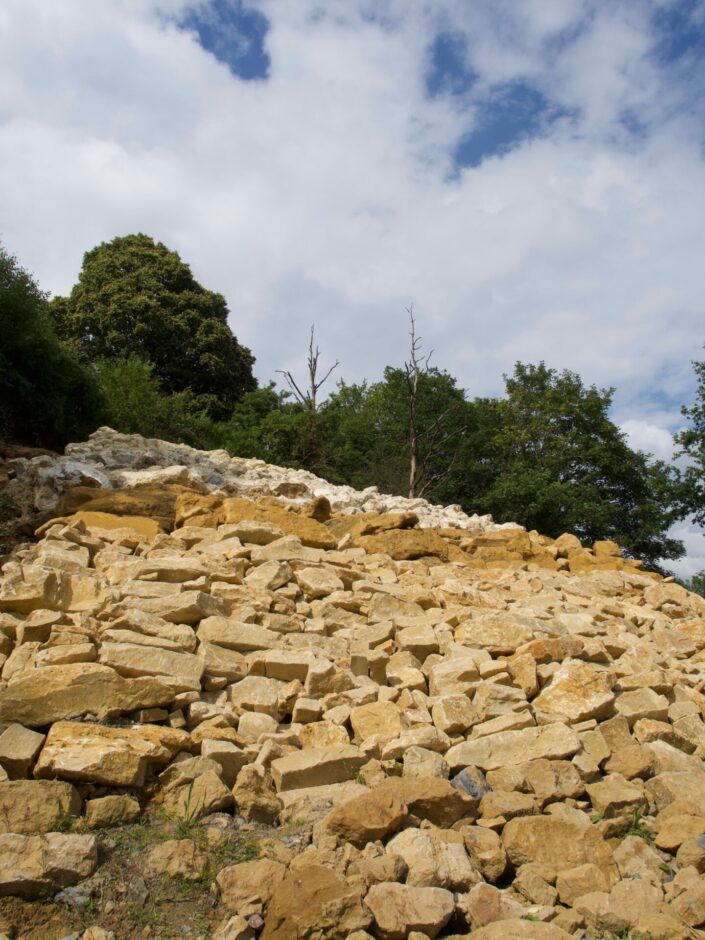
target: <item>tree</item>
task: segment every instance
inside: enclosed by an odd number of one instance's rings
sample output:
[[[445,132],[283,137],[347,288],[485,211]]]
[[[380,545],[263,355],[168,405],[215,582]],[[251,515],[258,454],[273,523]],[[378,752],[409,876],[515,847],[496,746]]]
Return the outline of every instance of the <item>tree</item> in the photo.
[[[702,570],[693,575],[689,582],[685,585],[689,590],[702,596],[705,597],[705,570]]]
[[[705,525],[705,361],[693,363],[697,379],[696,399],[691,407],[681,407],[682,414],[690,420],[691,426],[675,435],[674,441],[680,447],[677,456],[686,457],[690,462],[684,471],[681,504],[681,516],[692,514],[699,525]]]
[[[624,435],[608,416],[614,389],[586,388],[577,374],[567,371],[559,373],[541,363],[537,366],[517,363],[513,375],[505,378],[507,398],[492,408],[495,425],[480,441],[474,440],[470,460],[481,461],[485,471],[484,488],[466,496],[464,503],[493,514],[498,521],[515,521],[555,538],[566,530],[589,542],[599,539],[615,539],[629,554],[653,565],[660,559],[678,558],[683,552],[683,545],[665,534],[677,515],[674,507],[675,481],[671,468],[629,447]]]
[[[222,427],[207,416],[199,406],[198,399],[189,391],[167,394],[161,391],[153,375],[153,365],[133,354],[128,357],[112,360],[102,360],[95,364],[103,397],[104,421],[117,431],[187,444],[204,449],[220,448],[223,443]]]
[[[413,305],[406,309],[410,320],[410,350],[409,359],[404,365],[407,389],[409,471],[408,498],[423,497],[433,485],[452,471],[454,455],[450,454],[450,460],[439,469],[437,458],[440,453],[447,449],[449,442],[461,431],[461,427],[448,420],[459,403],[455,401],[443,410],[434,409],[434,414],[427,414],[423,421],[420,414],[422,389],[428,384],[423,381],[431,372],[430,361],[433,351],[421,356],[421,339],[417,336]]]
[[[0,246],[0,403],[0,436],[32,444],[60,447],[69,441],[81,438],[99,425],[101,403],[99,391],[92,373],[80,365],[70,350],[59,341],[47,312],[47,297],[35,281],[4,248]]]
[[[295,380],[291,371],[277,370],[278,373],[283,375],[289,387],[297,402],[310,413],[315,413],[317,409],[317,398],[318,392],[339,364],[338,360],[331,366],[322,378],[318,379],[318,364],[320,353],[318,346],[314,347],[314,325],[311,325],[309,349],[307,363],[309,380],[307,389],[303,392]]]
[[[116,238],[111,242],[101,244],[85,254],[79,280],[67,298],[57,297],[49,305],[59,335],[73,345],[81,361],[115,360],[135,354],[152,364],[154,376],[165,393],[192,392],[212,418],[226,419],[241,396],[257,386],[252,373],[253,357],[248,349],[240,345],[227,324],[228,310],[224,296],[205,289],[195,280],[189,267],[177,254],[143,234]]]

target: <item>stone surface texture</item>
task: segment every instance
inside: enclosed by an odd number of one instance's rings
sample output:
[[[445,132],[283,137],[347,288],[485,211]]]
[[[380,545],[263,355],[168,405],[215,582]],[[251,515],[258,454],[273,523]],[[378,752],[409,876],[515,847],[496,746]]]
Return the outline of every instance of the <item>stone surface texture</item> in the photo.
[[[42,514],[36,542],[20,544],[2,563],[0,616],[0,936],[16,898],[82,912],[82,938],[181,935],[179,925],[144,922],[131,933],[110,918],[109,882],[124,910],[149,912],[168,888],[173,907],[207,898],[202,934],[225,940],[419,939],[461,937],[555,940],[609,935],[671,939],[705,937],[705,820],[698,795],[705,792],[705,600],[622,555],[611,541],[584,547],[571,533],[555,540],[448,507],[332,485],[309,473],[101,429],[63,454],[7,460],[7,495],[15,494],[28,518]]]

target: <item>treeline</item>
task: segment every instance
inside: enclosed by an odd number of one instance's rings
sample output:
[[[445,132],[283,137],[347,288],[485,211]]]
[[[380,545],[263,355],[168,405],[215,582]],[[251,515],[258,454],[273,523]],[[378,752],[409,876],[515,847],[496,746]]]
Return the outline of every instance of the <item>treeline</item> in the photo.
[[[705,522],[703,471],[705,467],[705,363],[696,363],[699,384],[697,402],[685,412],[691,423],[675,442],[691,461],[685,472],[631,448],[609,415],[614,390],[585,386],[578,374],[517,362],[502,398],[470,398],[453,377],[420,357],[418,340],[413,337],[407,363],[387,367],[379,382],[352,384],[341,381],[322,403],[316,397],[323,380],[316,373],[318,354],[311,335],[309,386],[287,375],[292,392],[258,387],[252,372],[254,357],[229,331],[225,298],[200,286],[178,255],[144,235],[132,235],[102,244],[86,254],[79,279],[69,296],[49,299],[12,256],[0,249],[0,437],[57,447],[83,437],[103,423],[127,433],[138,433],[310,470],[333,482],[405,495],[411,491],[434,502],[461,505],[466,511],[492,514],[497,521],[515,521],[553,537],[570,530],[586,541],[613,538],[631,555],[651,564],[681,556],[684,546],[667,534],[672,522],[694,512]]]

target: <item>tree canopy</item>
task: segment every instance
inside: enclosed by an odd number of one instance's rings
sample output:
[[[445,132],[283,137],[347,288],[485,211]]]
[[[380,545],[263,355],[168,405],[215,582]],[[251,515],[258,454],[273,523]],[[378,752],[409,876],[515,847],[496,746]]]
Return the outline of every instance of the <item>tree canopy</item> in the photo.
[[[614,389],[586,388],[578,375],[567,370],[559,373],[541,363],[537,366],[517,363],[513,375],[505,378],[507,397],[493,408],[494,418],[483,440],[474,439],[475,460],[481,459],[487,469],[481,490],[472,495],[479,510],[492,513],[499,521],[514,521],[554,537],[567,530],[585,540],[614,539],[631,554],[653,564],[660,558],[674,558],[682,554],[682,544],[665,534],[677,515],[673,508],[674,474],[666,465],[630,448],[624,435],[608,416]]]
[[[420,373],[417,399],[418,467],[423,470],[423,495],[433,502],[461,504],[467,512],[491,513],[498,522],[513,521],[554,537],[569,530],[587,542],[613,538],[631,555],[651,564],[682,554],[682,544],[666,534],[677,513],[674,507],[675,479],[672,469],[629,446],[623,434],[609,417],[613,390],[585,386],[576,373],[517,363],[513,375],[506,377],[506,396],[468,400],[451,375],[435,368]],[[407,376],[403,368],[387,368],[382,382],[347,385],[343,381],[315,413],[268,388],[247,395],[234,411],[227,439],[232,452],[311,470],[334,482],[361,488],[374,484],[382,491],[405,496],[408,490],[410,451]]]
[[[224,297],[201,286],[178,254],[143,233],[118,238],[101,244],[85,254],[78,281],[68,297],[56,297],[49,306],[59,335],[73,345],[81,361],[113,360],[138,355],[152,365],[154,377],[165,393],[192,392],[212,418],[227,418],[241,396],[257,386],[251,370],[254,360],[250,350],[239,344],[227,324],[228,310]]]
[[[692,514],[699,525],[705,525],[705,361],[693,363],[697,379],[696,397],[692,406],[681,409],[684,416],[689,419],[690,425],[673,438],[679,447],[679,455],[688,458],[689,462],[683,473],[682,509],[683,515]]]
[[[30,274],[0,244],[0,397],[0,436],[32,444],[60,446],[72,439],[80,438],[97,425],[100,408],[100,397],[95,379],[90,371],[82,367],[69,349],[59,341],[47,312],[47,298]]]

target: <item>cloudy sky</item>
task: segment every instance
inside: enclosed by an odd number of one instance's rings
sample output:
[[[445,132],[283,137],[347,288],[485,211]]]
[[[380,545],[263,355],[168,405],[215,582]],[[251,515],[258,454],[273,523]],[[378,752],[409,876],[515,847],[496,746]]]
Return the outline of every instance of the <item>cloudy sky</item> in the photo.
[[[705,0],[51,0],[1,0],[0,16],[0,239],[52,294],[68,292],[77,277],[84,251],[118,235],[144,231],[178,251],[206,287],[223,292],[229,303],[233,331],[257,356],[256,374],[264,382],[279,369],[301,370],[310,324],[315,323],[323,358],[341,360],[339,375],[349,380],[378,379],[385,364],[401,364],[407,347],[406,307],[413,302],[426,348],[472,394],[497,394],[516,360],[576,370],[587,383],[616,387],[614,416],[634,445],[668,459],[682,404],[694,397],[693,358],[702,358],[705,325]],[[705,566],[704,536],[688,531],[688,570]]]

